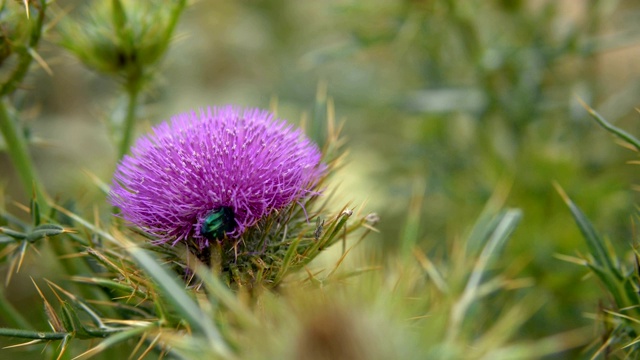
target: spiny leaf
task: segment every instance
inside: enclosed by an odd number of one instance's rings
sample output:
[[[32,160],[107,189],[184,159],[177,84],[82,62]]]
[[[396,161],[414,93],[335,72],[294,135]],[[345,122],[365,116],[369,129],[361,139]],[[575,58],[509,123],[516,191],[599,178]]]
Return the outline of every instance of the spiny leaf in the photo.
[[[239,300],[229,288],[214,274],[212,270],[202,263],[197,261],[193,269],[203,282],[207,290],[209,296],[213,297],[238,317],[243,323],[248,324],[256,325],[257,321],[249,309],[245,308]]]
[[[186,322],[192,328],[194,332],[206,336],[209,340],[215,351],[224,356],[231,356],[231,351],[229,347],[218,330],[213,324],[210,318],[202,312],[198,306],[185,290],[184,285],[179,284],[172,273],[162,266],[146,251],[138,247],[132,243],[127,242],[124,246],[131,255],[155,282],[160,292],[164,295],[166,299],[182,316]]]
[[[72,360],[76,360],[90,355],[92,356],[105,350],[119,343],[130,339],[140,335],[145,332],[150,330],[156,327],[155,323],[150,325],[146,326],[135,327],[112,335],[107,338],[94,347],[79,355],[73,358]]]
[[[17,240],[24,240],[27,236],[28,235],[22,232],[15,231],[5,227],[0,227],[0,232]]]
[[[74,333],[77,338],[82,339],[89,339],[95,337],[87,331],[85,326],[81,322],[75,310],[67,301],[62,303],[62,308],[63,320],[65,327]]]
[[[62,341],[55,351],[54,356],[56,360],[61,360],[63,357],[70,343],[70,340],[73,338],[72,335],[69,335],[64,337]]]
[[[41,220],[40,213],[40,208],[37,202],[36,197],[35,190],[33,196],[30,202],[30,213],[32,218],[33,226],[36,226],[40,225]]]
[[[80,339],[105,338],[132,328],[130,327],[122,327],[120,328],[103,326],[100,320],[100,327],[93,327],[85,325],[80,319],[77,310],[83,310],[87,312],[86,308],[77,307],[67,301],[63,301],[62,307],[65,326],[71,326],[70,330],[72,330],[74,336]],[[148,324],[149,322],[144,323]]]
[[[89,277],[75,276],[70,279],[79,283],[95,285],[117,291],[120,291],[130,295],[130,297],[136,296],[142,299],[148,298],[147,294],[141,291],[137,288],[134,288],[130,285],[119,282],[114,281],[107,279],[96,277]]]
[[[25,256],[28,242],[22,240],[17,247],[17,250],[13,251],[12,258],[7,275],[5,281],[5,286],[8,286],[11,280],[14,273],[18,273],[20,269],[23,262]]]
[[[66,303],[58,296],[57,291],[62,292],[66,296],[72,301],[74,306],[76,306],[80,309],[87,315],[88,315],[95,325],[102,330],[107,328],[98,314],[86,303],[72,293],[65,290],[56,284],[52,282],[47,279],[45,280],[50,288],[54,293],[60,302],[64,305]]]
[[[353,213],[353,211],[349,209],[346,209],[341,212],[338,221],[336,225],[332,227],[330,235],[325,239],[318,243],[321,243],[319,250],[321,250],[326,247],[332,244],[334,239],[344,226]]]
[[[67,325],[64,321],[60,319],[52,305],[48,302],[32,277],[32,281],[39,295],[43,301],[45,309],[46,314],[50,324],[54,331],[59,332],[66,332],[71,329],[65,325]]]
[[[51,237],[70,232],[70,230],[65,229],[61,226],[53,224],[44,224],[46,225],[41,225],[35,228],[27,234],[26,240],[30,242],[34,242],[40,239],[47,237]]]
[[[297,255],[297,248],[302,238],[299,237],[293,241],[293,242],[288,248],[282,261],[279,271],[274,280],[274,283],[277,284],[281,282],[284,277],[287,273],[294,259],[295,255]],[[286,231],[285,234],[286,237]]]
[[[611,124],[598,113],[580,99],[578,100],[582,105],[589,113],[603,128],[630,144],[638,151],[640,151],[640,140],[639,140],[629,133]]]
[[[591,254],[593,255],[595,264],[602,267],[613,274],[619,281],[623,278],[617,266],[615,266],[612,257],[606,249],[603,241],[598,234],[589,220],[568,196],[560,186],[556,183],[554,183],[556,189],[570,210],[580,230],[584,237]]]

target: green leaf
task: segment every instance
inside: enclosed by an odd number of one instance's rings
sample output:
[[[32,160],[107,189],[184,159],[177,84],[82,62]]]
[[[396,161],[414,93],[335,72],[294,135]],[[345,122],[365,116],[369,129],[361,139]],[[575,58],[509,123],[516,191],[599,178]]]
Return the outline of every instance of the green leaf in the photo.
[[[320,246],[319,246],[318,250],[322,250],[326,247],[330,246],[332,244],[334,239],[339,233],[345,225],[347,221],[352,215],[352,210],[347,209],[342,212],[337,223],[332,230],[329,230],[330,234],[327,238],[319,242]]]
[[[612,276],[612,273],[608,271],[601,266],[597,264],[587,263],[587,267],[595,274],[606,287],[609,291],[613,298],[618,308],[623,308],[631,305],[626,297],[625,293],[620,280],[614,276]]]
[[[596,121],[605,129],[619,138],[630,144],[635,147],[636,150],[640,151],[640,140],[639,140],[629,133],[611,124],[598,113],[596,111],[580,100],[583,106]]]
[[[511,209],[497,216],[498,222],[476,261],[460,299],[453,305],[451,312],[451,322],[447,334],[448,341],[452,341],[456,339],[460,331],[463,322],[469,309],[478,297],[482,296],[481,286],[483,277],[489,265],[499,257],[501,251],[522,217],[522,212],[517,209]],[[487,224],[492,224],[492,221]]]
[[[400,254],[405,259],[410,257],[419,239],[419,229],[421,222],[421,215],[426,185],[424,180],[419,180],[414,183],[405,223],[402,229],[400,239]]]
[[[129,327],[122,328],[110,327],[104,326],[100,318],[84,304],[78,303],[78,307],[65,301],[62,303],[63,317],[63,322],[66,329],[69,329],[69,324],[73,330],[74,335],[78,338],[82,339],[99,338],[104,338],[120,332],[127,331]],[[100,326],[96,327],[87,326],[81,321],[77,310],[81,310],[90,316],[94,322]]]
[[[0,244],[5,244],[15,242],[17,239],[14,238],[9,236],[1,235],[0,236]]]
[[[83,353],[79,355],[74,358],[75,359],[89,355],[94,355],[107,349],[119,343],[136,337],[151,329],[152,328],[156,327],[156,324],[149,324],[151,325],[136,327],[111,335],[94,347]]]
[[[494,231],[483,249],[471,275],[467,284],[467,288],[476,287],[480,284],[481,278],[489,264],[499,257],[501,251],[522,217],[522,212],[517,209],[511,209],[498,216],[499,220]]]
[[[0,218],[1,218],[7,222],[8,224],[13,225],[23,230],[30,228],[29,224],[26,223],[20,219],[8,213],[0,213]]]
[[[297,237],[288,248],[282,261],[279,271],[274,280],[274,284],[279,284],[287,273],[291,265],[295,255],[297,255],[297,249],[301,239],[300,237]]]
[[[127,16],[122,3],[118,0],[112,0],[112,10],[113,22],[115,27],[117,31],[122,31],[127,24]]]
[[[591,223],[585,215],[575,204],[559,186],[560,185],[555,184],[557,190],[569,208],[574,219],[585,240],[590,252],[594,259],[595,264],[611,272],[618,280],[622,280],[622,275],[619,268],[615,265],[611,255],[604,246],[604,242],[596,231]]]
[[[30,201],[30,211],[34,227],[40,225],[41,219],[40,212],[40,208],[36,199],[35,194],[34,196]]]
[[[257,324],[257,320],[253,316],[250,310],[246,308],[234,294],[213,272],[210,268],[201,263],[198,263],[194,270],[203,282],[207,290],[207,292],[212,303],[219,302],[237,316],[239,320],[246,324]]]
[[[89,339],[94,337],[91,333],[87,331],[85,327],[81,322],[79,318],[75,309],[66,301],[62,303],[62,321],[64,326],[67,331],[72,330],[76,337],[80,339]]]
[[[34,242],[41,239],[45,237],[52,237],[67,232],[64,228],[58,225],[50,224],[45,224],[39,226],[34,229],[27,235],[26,240],[30,242]]]
[[[73,337],[72,335],[68,335],[63,338],[62,341],[59,346],[56,346],[53,351],[54,351],[53,355],[51,358],[56,360],[63,359],[63,355],[66,351],[70,343],[70,340],[74,338]]]
[[[62,232],[66,231],[65,230],[61,225],[55,224],[42,224],[37,226],[32,230],[36,231],[55,230]]]
[[[504,213],[503,206],[509,193],[510,187],[509,183],[504,183],[496,189],[482,211],[466,238],[466,255],[470,257],[476,257],[485,245],[503,217]]]
[[[73,281],[86,284],[95,285],[106,288],[113,291],[118,291],[123,294],[127,294],[131,296],[135,295],[141,299],[145,299],[148,295],[142,291],[127,284],[120,282],[114,281],[107,279],[96,277],[87,277],[75,276],[71,278]]]
[[[2,227],[0,227],[0,233],[2,233],[8,236],[17,240],[23,240],[28,236],[25,233],[12,230],[8,228]]]

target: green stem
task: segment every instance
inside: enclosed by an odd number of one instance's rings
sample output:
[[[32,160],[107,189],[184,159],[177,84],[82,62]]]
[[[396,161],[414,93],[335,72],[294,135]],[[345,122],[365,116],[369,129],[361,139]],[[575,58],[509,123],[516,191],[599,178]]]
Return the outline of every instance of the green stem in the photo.
[[[118,148],[118,159],[122,159],[129,150],[131,145],[136,121],[135,113],[142,85],[145,79],[145,74],[142,68],[134,66],[126,76],[126,82],[125,86],[128,97],[127,112],[122,133],[121,141]],[[160,53],[164,53],[167,47],[170,42],[170,38],[176,26],[180,16],[187,4],[187,0],[178,0],[174,8],[165,33],[164,45]],[[124,29],[123,25],[127,20],[122,4],[118,1],[113,1],[114,15],[114,23],[118,30]],[[124,40],[127,36],[119,32],[118,37]]]
[[[635,137],[629,133],[615,126],[610,123],[603,117],[597,112],[579,99],[578,99],[589,113],[598,123],[601,126],[606,130],[633,146],[636,150],[640,151],[640,141]]]
[[[128,97],[127,111],[120,146],[119,145],[118,159],[122,159],[129,150],[130,147],[134,129],[135,129],[136,117],[135,115],[137,103],[140,91],[140,81],[136,80],[132,80],[129,86],[126,86]]]
[[[17,172],[25,190],[28,194],[31,188],[33,190],[35,197],[42,209],[46,211],[48,205],[47,198],[40,182],[38,181],[34,167],[28,152],[27,143],[23,134],[16,121],[12,120],[9,115],[5,99],[0,99],[0,131],[4,138],[8,151],[9,156]]]
[[[41,332],[19,329],[0,328],[0,336],[13,337],[23,338],[27,339],[46,340],[61,340],[70,335],[69,333],[47,332]]]

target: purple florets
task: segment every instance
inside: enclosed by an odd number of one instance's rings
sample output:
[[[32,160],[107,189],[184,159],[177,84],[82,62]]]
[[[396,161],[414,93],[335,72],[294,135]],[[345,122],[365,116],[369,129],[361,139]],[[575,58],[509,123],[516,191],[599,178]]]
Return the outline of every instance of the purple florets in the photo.
[[[266,111],[258,109],[243,109],[229,106],[198,112],[193,111],[174,116],[169,123],[164,122],[154,127],[151,133],[138,139],[131,151],[131,156],[125,156],[116,169],[109,199],[113,205],[119,207],[123,218],[158,238],[158,242],[174,244],[192,237],[200,247],[207,246],[212,239],[202,235],[202,224],[212,212],[231,208],[233,222],[226,233],[227,238],[239,238],[246,229],[273,211],[281,209],[309,194],[324,170],[319,149],[302,132]]]

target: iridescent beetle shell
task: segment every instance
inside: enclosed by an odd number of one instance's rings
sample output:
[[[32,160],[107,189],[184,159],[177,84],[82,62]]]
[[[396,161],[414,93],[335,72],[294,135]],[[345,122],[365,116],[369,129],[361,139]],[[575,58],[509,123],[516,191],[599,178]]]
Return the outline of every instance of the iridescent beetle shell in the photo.
[[[229,207],[223,206],[209,214],[203,221],[199,231],[201,235],[210,241],[223,240],[226,234],[227,233],[233,231],[235,227],[235,220],[233,210]]]

